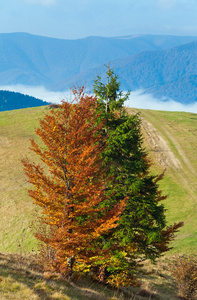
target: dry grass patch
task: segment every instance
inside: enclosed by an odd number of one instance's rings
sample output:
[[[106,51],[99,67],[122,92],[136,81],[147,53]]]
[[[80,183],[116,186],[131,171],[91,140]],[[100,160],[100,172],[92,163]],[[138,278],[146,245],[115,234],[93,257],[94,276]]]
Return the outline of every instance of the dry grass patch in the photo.
[[[178,288],[178,294],[182,299],[193,300],[197,299],[197,257],[193,256],[177,256],[172,266],[172,273],[176,281],[176,284]]]
[[[29,299],[27,300],[35,299],[50,300],[54,299],[65,300],[73,299],[80,300],[88,299],[93,300],[120,299],[121,292],[113,290],[106,286],[92,281],[88,279],[83,278],[75,282],[70,282],[57,274],[52,274],[44,272],[38,263],[36,254],[23,255],[13,254],[0,254],[0,299]],[[129,297],[125,296],[121,299],[130,299]]]
[[[34,253],[25,255],[7,254],[0,254],[0,299],[60,299],[93,300],[144,300],[148,299],[173,300],[177,299],[177,293],[176,283],[171,276],[170,269],[171,260],[161,259],[154,265],[149,262],[145,262],[143,267],[139,274],[139,280],[141,281],[141,285],[137,287],[131,287],[115,289],[108,286],[91,280],[91,278],[85,277],[78,278],[73,282],[68,281],[59,274],[44,272],[37,259],[37,255]]]

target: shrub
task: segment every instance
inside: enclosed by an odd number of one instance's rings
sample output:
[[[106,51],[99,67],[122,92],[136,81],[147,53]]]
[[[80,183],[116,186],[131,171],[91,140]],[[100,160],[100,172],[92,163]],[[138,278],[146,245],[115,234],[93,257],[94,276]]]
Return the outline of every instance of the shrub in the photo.
[[[197,258],[194,256],[178,256],[173,264],[172,269],[172,273],[177,283],[178,290],[178,294],[181,298],[185,299],[189,299],[192,300],[197,299]]]

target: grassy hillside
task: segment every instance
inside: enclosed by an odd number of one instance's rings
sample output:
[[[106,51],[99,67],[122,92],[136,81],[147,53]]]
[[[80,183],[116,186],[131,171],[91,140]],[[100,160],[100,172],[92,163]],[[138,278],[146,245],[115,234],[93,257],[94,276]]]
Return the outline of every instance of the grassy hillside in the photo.
[[[140,276],[142,282],[141,287],[130,287],[117,289],[113,289],[106,285],[93,281],[87,277],[78,279],[73,282],[69,281],[57,274],[52,274],[48,272],[43,272],[38,264],[34,259],[34,256],[22,256],[14,254],[0,254],[0,299],[4,300],[11,299],[21,299],[34,300],[38,299],[53,300],[70,300],[72,299],[79,300],[141,300],[145,299],[176,300],[177,298],[177,289],[174,281],[170,276],[170,262],[162,260],[156,266],[148,265],[144,268]]]
[[[39,124],[38,119],[43,115],[46,110],[46,107],[41,107],[37,108],[31,108],[12,111],[0,112],[0,182],[1,180],[0,189],[1,198],[0,205],[0,251],[18,251],[23,240],[24,241],[23,246],[27,252],[31,250],[35,243],[29,226],[31,222],[33,213],[35,208],[27,194],[27,185],[23,171],[21,160],[22,156],[29,155],[30,151],[29,148],[30,144],[29,140],[33,137],[35,137],[34,130]]]
[[[162,191],[169,196],[164,202],[166,209],[167,220],[169,225],[173,223],[173,222],[184,221],[184,226],[178,234],[176,239],[171,245],[175,248],[168,254],[181,253],[187,254],[196,253],[197,237],[197,179],[197,162],[196,158],[197,140],[197,114],[181,112],[169,112],[145,110],[140,110],[142,121],[142,128],[145,140],[145,145],[153,163],[152,171],[158,173],[166,169],[164,179],[161,185]],[[136,112],[136,110],[131,111]]]
[[[197,200],[197,184],[196,180],[197,170],[196,152],[197,146],[197,114],[140,110],[142,118],[143,131],[145,139],[145,145],[153,161],[152,171],[155,173],[161,172],[166,169],[165,177],[161,185],[161,189],[169,196],[165,203],[167,218],[169,224],[180,221],[184,221],[185,225],[181,230],[173,244],[174,248],[169,254],[180,253],[190,254],[195,252],[197,237],[197,220],[196,216]],[[25,180],[21,163],[21,157],[26,155],[34,160],[36,159],[29,149],[30,144],[29,139],[36,138],[34,130],[39,124],[39,119],[47,111],[48,107],[39,107],[3,112],[0,113],[0,186],[1,193],[0,210],[0,252],[27,252],[37,247],[31,230],[29,226],[34,218],[34,213],[35,207],[27,194],[28,185]],[[138,110],[130,110],[131,114]]]

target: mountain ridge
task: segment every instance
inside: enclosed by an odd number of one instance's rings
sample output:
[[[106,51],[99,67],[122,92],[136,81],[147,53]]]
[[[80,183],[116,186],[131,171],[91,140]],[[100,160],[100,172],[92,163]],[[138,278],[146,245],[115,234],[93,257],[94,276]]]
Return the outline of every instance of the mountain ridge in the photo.
[[[123,88],[127,90],[132,90],[141,89],[158,97],[168,97],[182,103],[191,103],[196,101],[195,93],[197,92],[197,85],[195,80],[190,80],[191,76],[195,77],[197,75],[196,71],[197,57],[196,44],[197,37],[191,37],[152,35],[134,35],[119,37],[90,37],[74,40],[66,40],[39,36],[26,33],[4,33],[0,35],[0,85],[5,86],[19,84],[37,86],[43,86],[51,90],[55,91],[68,89],[77,83],[81,85],[86,85],[91,88],[94,77],[98,74],[104,76],[106,69],[103,64],[109,64],[119,76]],[[187,91],[192,90],[191,96]],[[190,47],[189,51],[186,47]]]
[[[35,107],[40,106],[49,105],[50,103],[31,96],[22,94],[22,93],[6,91],[7,90],[0,90],[0,112],[5,111],[13,110],[31,107]]]
[[[121,86],[124,90],[135,90],[139,89],[144,91],[145,93],[149,93],[159,98],[166,98],[173,99],[178,102],[185,104],[193,103],[197,100],[196,96],[197,92],[197,72],[196,74],[197,66],[197,41],[196,41],[170,49],[158,51],[145,51],[112,62],[110,67],[114,68],[115,73],[119,75]],[[94,78],[94,74],[99,74],[104,80],[106,69],[103,65],[100,68],[89,70],[83,73],[67,79],[67,82],[71,85],[74,81],[74,84],[82,85],[84,81],[88,88],[92,86]],[[57,90],[61,89],[61,83],[57,84]],[[55,90],[55,85],[51,87]]]

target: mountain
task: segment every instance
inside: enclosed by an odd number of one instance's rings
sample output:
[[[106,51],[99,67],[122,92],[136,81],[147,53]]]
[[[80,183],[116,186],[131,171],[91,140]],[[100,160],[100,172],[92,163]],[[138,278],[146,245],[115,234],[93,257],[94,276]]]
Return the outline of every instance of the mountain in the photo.
[[[159,97],[170,97],[182,103],[190,103],[196,101],[196,53],[196,43],[197,37],[185,36],[139,35],[134,35],[122,37],[112,37],[108,38],[100,37],[90,37],[82,39],[72,40],[65,40],[32,35],[25,33],[10,33],[8,34],[0,34],[0,86],[19,84],[37,86],[43,86],[54,91],[67,89],[76,85],[85,85],[91,88],[92,82],[94,78],[97,74],[104,74],[106,69],[103,65],[109,63],[115,70],[119,77],[122,84],[122,88],[131,90],[142,89]]]
[[[197,101],[197,41],[192,42],[166,50],[154,51],[147,51],[138,53],[119,60],[112,61],[111,66],[119,77],[121,84],[121,88],[125,90],[136,90],[140,89],[144,91],[144,93],[150,93],[157,97],[161,97],[170,98],[178,102],[186,104],[192,103]],[[86,87],[91,87],[96,74],[99,74],[104,80],[106,69],[103,65],[101,67],[89,70],[74,77],[67,78],[67,83],[81,85],[85,83]],[[63,89],[63,82],[59,82],[56,86],[57,90]]]
[[[7,91],[0,90],[0,111],[14,110],[16,109],[32,107],[43,106],[49,104],[51,103],[49,103],[33,97],[19,93],[18,93]]]
[[[160,51],[144,52],[119,61],[114,63],[115,68],[117,73],[120,74],[120,80],[125,83],[126,87],[134,90],[139,89],[143,89],[146,93],[151,93],[157,97],[166,97],[185,104],[192,103],[197,101],[197,41],[195,41],[190,43],[169,49]]]

